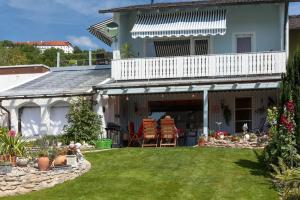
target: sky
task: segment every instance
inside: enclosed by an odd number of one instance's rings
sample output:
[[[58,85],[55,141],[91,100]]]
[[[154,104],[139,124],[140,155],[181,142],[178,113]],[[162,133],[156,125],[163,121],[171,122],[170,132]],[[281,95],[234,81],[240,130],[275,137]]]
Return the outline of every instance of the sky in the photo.
[[[89,49],[104,48],[108,50],[112,50],[108,46],[104,44],[99,40],[90,34],[87,30],[89,26],[111,17],[110,14],[99,14],[97,10],[130,5],[150,3],[151,0],[0,0],[0,40],[23,41],[35,41],[58,40],[67,40],[83,49]],[[300,3],[293,3],[290,7],[289,14],[300,14]],[[180,1],[184,0],[155,0],[155,3],[161,2]]]

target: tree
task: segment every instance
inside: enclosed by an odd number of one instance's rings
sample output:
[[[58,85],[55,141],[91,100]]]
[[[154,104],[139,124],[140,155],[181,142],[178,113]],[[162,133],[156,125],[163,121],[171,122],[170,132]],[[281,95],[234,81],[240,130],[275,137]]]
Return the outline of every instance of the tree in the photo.
[[[28,62],[28,61],[25,54],[18,48],[14,48],[0,47],[0,65],[4,66],[7,65],[18,65],[27,64]]]
[[[63,51],[64,50],[59,49],[52,48],[45,50],[43,54],[42,55],[42,62],[44,63],[41,63],[51,67],[55,67],[57,64],[57,52],[60,52],[60,60],[64,60],[65,59],[65,55]]]
[[[66,141],[69,143],[70,141],[81,142],[86,141],[84,142],[92,143],[93,141],[98,139],[100,134],[102,134],[101,129],[102,125],[100,117],[97,113],[92,110],[91,101],[83,97],[79,97],[79,98],[75,100],[71,103],[71,107],[69,112],[67,116],[68,121],[68,125],[64,129],[66,134],[64,136]]]
[[[283,78],[281,90],[281,104],[284,104],[289,98],[291,96],[295,103],[296,107],[295,115],[296,131],[295,135],[296,139],[297,147],[299,153],[300,151],[300,49],[298,49],[294,55],[294,56],[290,58],[287,67],[287,71],[285,75],[283,75]]]
[[[20,44],[22,45],[18,45],[18,48],[24,53],[26,57],[28,62],[25,64],[41,64],[42,62],[42,56],[40,50],[36,47],[32,45],[24,44]]]

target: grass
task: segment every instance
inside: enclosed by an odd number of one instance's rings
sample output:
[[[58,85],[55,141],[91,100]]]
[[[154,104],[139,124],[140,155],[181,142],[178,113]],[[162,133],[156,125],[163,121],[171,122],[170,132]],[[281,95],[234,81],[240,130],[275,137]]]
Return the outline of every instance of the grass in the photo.
[[[56,200],[67,200],[120,199],[190,199],[213,200],[225,199],[236,200],[265,200],[279,199],[278,195],[264,169],[264,166],[258,162],[256,152],[249,150],[214,148],[167,148],[161,149],[147,148],[143,149],[137,148],[129,148],[125,149],[86,154],[86,158],[92,162],[92,169],[84,175],[74,180],[63,183],[52,188],[14,197],[0,198],[2,200],[31,200],[35,199]]]

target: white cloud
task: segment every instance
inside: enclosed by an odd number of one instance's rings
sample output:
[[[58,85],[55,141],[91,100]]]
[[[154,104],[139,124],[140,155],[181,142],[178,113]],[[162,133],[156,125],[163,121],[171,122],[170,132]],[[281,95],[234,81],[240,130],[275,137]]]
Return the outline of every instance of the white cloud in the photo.
[[[150,0],[94,0],[7,0],[7,5],[13,8],[20,9],[28,11],[31,11],[43,14],[52,14],[60,11],[64,11],[67,9],[74,11],[81,14],[86,15],[99,16],[98,11],[100,9],[106,9],[110,8],[123,6],[137,4],[142,4],[150,2]]]
[[[69,36],[67,37],[70,42],[74,45],[82,47],[89,49],[89,48],[94,49],[96,49],[100,47],[97,44],[93,43],[91,39],[89,37],[85,36],[78,36],[80,37],[73,36]]]

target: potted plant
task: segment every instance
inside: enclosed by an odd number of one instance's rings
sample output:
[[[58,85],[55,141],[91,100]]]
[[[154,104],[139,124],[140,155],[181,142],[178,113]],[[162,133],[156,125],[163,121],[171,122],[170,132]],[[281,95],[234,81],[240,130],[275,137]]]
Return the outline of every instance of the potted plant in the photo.
[[[25,140],[22,139],[21,136],[17,135],[16,132],[11,130],[6,133],[1,133],[0,136],[0,148],[2,152],[5,156],[5,160],[11,162],[13,166],[16,166],[16,160],[17,156],[21,156],[20,157],[24,156],[26,149],[26,144]]]
[[[8,173],[11,173],[12,169],[12,164],[10,162],[6,161],[1,161],[0,159],[0,175],[4,175]]]
[[[69,165],[73,167],[77,167],[78,163],[77,164],[76,148],[74,142],[70,144],[68,149],[66,157],[67,161],[67,165]]]
[[[63,166],[67,164],[67,160],[66,153],[67,155],[66,149],[60,149],[59,151],[58,149],[57,155],[54,159],[53,163],[55,167],[56,166]]]
[[[46,171],[50,168],[49,167],[50,160],[48,156],[48,151],[44,149],[40,149],[42,150],[39,150],[38,155],[38,169],[41,171]]]
[[[200,136],[198,142],[198,146],[205,146],[206,140],[205,141],[205,136]]]
[[[235,135],[234,134],[231,138],[231,141],[234,142],[238,142],[240,140],[239,136]]]

